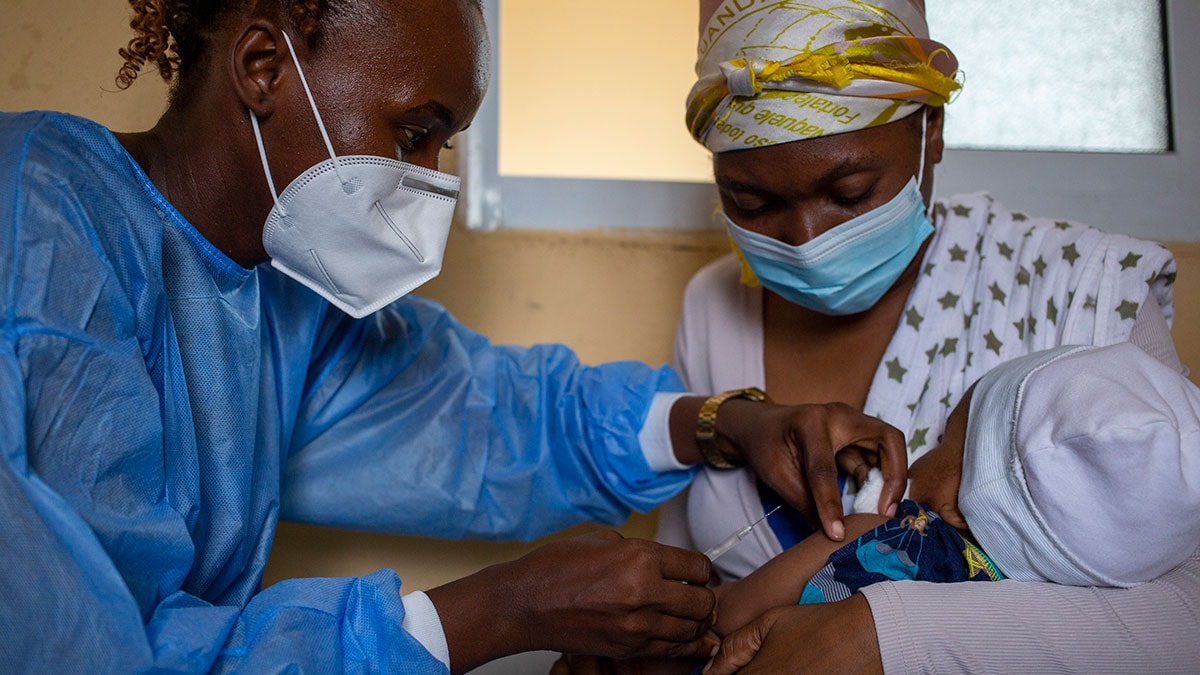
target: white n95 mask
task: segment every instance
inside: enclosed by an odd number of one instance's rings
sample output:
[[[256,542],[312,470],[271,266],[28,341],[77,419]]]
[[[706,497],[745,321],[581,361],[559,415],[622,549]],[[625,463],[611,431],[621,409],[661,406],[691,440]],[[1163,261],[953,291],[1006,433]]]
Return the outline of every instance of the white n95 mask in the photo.
[[[275,202],[263,229],[263,243],[274,267],[314,291],[354,318],[367,316],[439,275],[457,198],[460,178],[389,158],[369,155],[336,156],[291,41],[284,36],[330,157],[301,174],[279,195],[273,182],[257,118],[251,110],[250,117],[267,181]]]

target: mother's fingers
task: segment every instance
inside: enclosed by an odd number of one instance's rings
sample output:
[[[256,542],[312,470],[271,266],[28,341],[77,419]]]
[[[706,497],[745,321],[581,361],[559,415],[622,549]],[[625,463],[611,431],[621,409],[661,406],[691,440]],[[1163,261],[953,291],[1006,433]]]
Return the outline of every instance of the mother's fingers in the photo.
[[[709,658],[719,646],[721,641],[712,631],[707,631],[705,635],[691,642],[673,647],[668,649],[667,656],[672,659],[687,660],[701,660]]]
[[[784,501],[801,512],[816,510],[817,517],[809,521],[819,525],[829,538],[840,542],[844,537],[844,530],[841,491],[838,484],[839,465],[862,482],[871,466],[879,466],[884,476],[880,512],[885,516],[903,495],[907,481],[907,450],[903,434],[896,428],[879,419],[867,415],[844,403],[802,405],[789,408],[766,408],[769,414],[760,420],[760,431],[750,439],[760,447],[741,448],[756,472]]]
[[[884,483],[880,498],[880,514],[889,516],[894,512],[892,507],[897,504],[903,496],[907,486],[908,454],[903,432],[889,425],[882,433],[878,441],[878,451]]]
[[[843,473],[854,477],[858,484],[862,485],[866,480],[870,470],[879,461],[875,453],[857,446],[851,446],[837,453],[836,458],[838,466]]]
[[[835,452],[846,457],[842,465],[855,462],[855,457],[861,457],[863,461],[880,467],[884,480],[878,510],[881,515],[887,515],[893,505],[898,503],[906,488],[908,459],[905,438],[900,430],[881,420],[840,404],[832,404],[829,411],[834,420],[830,424]],[[854,471],[865,471],[866,467],[855,464]],[[854,473],[861,483],[864,477]]]
[[[793,432],[802,452],[803,472],[822,528],[827,536],[834,541],[841,541],[844,537],[844,530],[841,491],[838,481],[837,454],[851,443],[843,430],[846,416],[863,416],[844,404],[828,404],[821,406],[806,406],[797,421],[801,424]]]
[[[836,450],[828,443],[828,439],[821,439],[819,444],[809,446],[804,457],[804,472],[822,529],[829,538],[835,541],[842,541],[845,532],[840,488],[838,484],[838,472],[835,457]]]
[[[726,636],[722,641],[720,647],[709,664],[703,670],[704,675],[732,675],[751,662],[762,646],[765,638],[774,622],[773,612],[768,612]]]
[[[831,416],[828,405],[803,405],[790,408],[780,408],[771,419],[774,432],[766,435],[766,439],[775,438],[777,444],[768,452],[751,454],[752,465],[758,475],[789,505],[802,513],[815,527],[818,523],[827,535],[838,541],[844,536],[837,461]]]

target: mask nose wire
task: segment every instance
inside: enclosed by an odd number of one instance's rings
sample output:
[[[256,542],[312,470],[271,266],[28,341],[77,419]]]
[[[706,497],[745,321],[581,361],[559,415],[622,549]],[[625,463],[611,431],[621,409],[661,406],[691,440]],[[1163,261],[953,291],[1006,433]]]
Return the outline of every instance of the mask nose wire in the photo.
[[[281,33],[287,45],[292,59],[309,102],[325,145],[333,163],[334,169],[340,183],[345,187],[347,183],[342,174],[339,160],[334,150],[321,116],[316,105],[308,83],[291,40],[286,32]]]

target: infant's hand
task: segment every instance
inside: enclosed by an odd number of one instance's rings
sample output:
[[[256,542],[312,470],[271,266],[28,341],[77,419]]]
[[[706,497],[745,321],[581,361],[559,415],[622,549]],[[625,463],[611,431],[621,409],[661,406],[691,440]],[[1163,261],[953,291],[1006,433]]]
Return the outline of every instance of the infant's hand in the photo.
[[[942,440],[938,445],[912,463],[909,469],[909,486],[908,498],[926,505],[952,526],[965,531],[968,525],[958,509],[958,492],[961,479],[966,437],[967,421],[972,390],[969,390],[949,417]]]

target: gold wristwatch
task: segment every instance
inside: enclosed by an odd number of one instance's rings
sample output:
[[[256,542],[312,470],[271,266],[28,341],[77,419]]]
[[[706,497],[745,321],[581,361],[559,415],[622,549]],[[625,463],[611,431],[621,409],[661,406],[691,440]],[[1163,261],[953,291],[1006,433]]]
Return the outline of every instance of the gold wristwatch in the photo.
[[[739,467],[719,451],[715,427],[717,413],[720,406],[730,399],[741,398],[762,402],[770,402],[763,390],[753,387],[746,388],[731,390],[712,396],[705,401],[699,412],[695,438],[698,447],[707,465],[716,469],[730,469]]]

